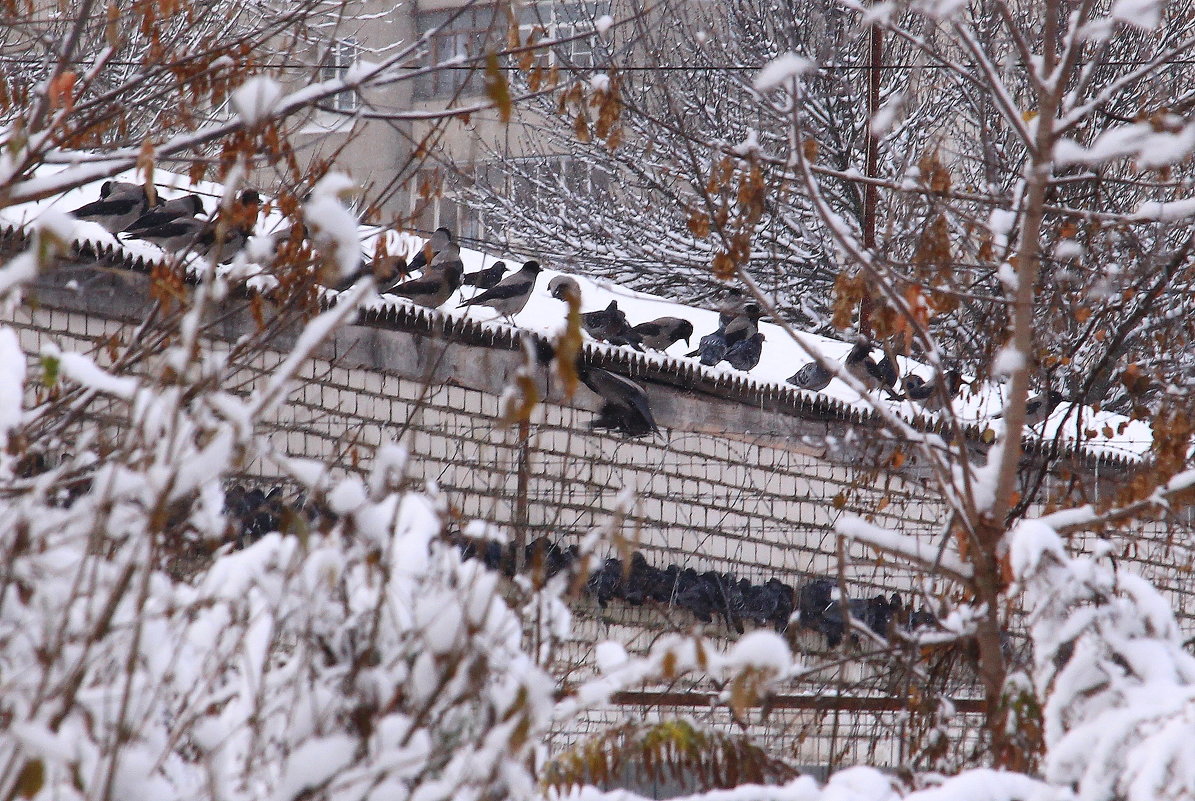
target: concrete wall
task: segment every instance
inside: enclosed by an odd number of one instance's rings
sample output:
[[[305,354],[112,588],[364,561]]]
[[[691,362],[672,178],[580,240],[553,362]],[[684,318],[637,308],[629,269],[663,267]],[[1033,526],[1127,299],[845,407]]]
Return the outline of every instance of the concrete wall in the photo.
[[[881,467],[888,450],[870,447],[871,429],[818,415],[805,416],[758,407],[640,377],[663,429],[654,437],[632,440],[588,430],[596,399],[584,388],[569,402],[549,380],[541,379],[549,400],[537,407],[530,430],[523,536],[575,542],[597,526],[611,526],[597,552],[613,553],[619,536],[660,568],[670,564],[732,573],[758,584],[774,577],[796,587],[811,576],[837,572],[835,520],[842,513],[866,514],[877,523],[931,539],[940,536],[945,512],[915,466],[897,471]],[[399,440],[410,450],[412,479],[436,484],[464,520],[478,518],[509,526],[517,521],[519,443],[515,432],[497,422],[499,395],[523,357],[500,337],[491,345],[429,338],[394,326],[358,325],[341,330],[303,371],[285,404],[266,429],[288,455],[336,460],[342,471],[368,467],[373,449],[384,440]],[[45,342],[95,352],[105,365],[104,342],[112,336],[128,341],[147,308],[144,277],[133,272],[99,273],[82,281],[82,292],[66,286],[87,270],[45,275],[34,305],[21,306],[10,317],[32,362]],[[897,764],[910,720],[894,712],[836,713],[786,709],[751,723],[753,733],[792,761],[809,765],[846,764],[859,760]],[[633,650],[646,648],[664,631],[703,630],[720,639],[735,636],[718,622],[703,625],[683,610],[612,603],[604,609],[583,596],[575,602],[576,636],[556,657],[554,668],[572,681],[591,673],[593,643],[614,637]],[[789,630],[790,640],[806,663],[827,662],[819,675],[793,685],[790,692],[820,695],[839,691],[888,696],[902,693],[901,673],[890,661],[869,657],[866,643],[830,653],[820,635]],[[1190,537],[1157,524],[1111,535],[1124,557],[1169,593],[1187,629],[1192,626],[1187,576],[1193,565]],[[852,545],[843,571],[856,598],[896,590],[907,595],[919,584],[912,572]],[[293,332],[283,332],[270,349],[239,366],[246,391],[270,375],[293,345]],[[723,712],[684,707],[637,709],[645,721],[682,715],[734,730]],[[625,715],[626,711],[606,706],[559,734],[556,744],[566,744]],[[234,309],[225,321],[219,347],[251,329],[248,315]],[[973,722],[963,715],[955,723],[961,744],[974,736]],[[617,499],[625,489],[634,492],[635,502],[623,520]],[[958,688],[962,695],[974,694],[963,670]],[[269,466],[256,465],[250,469],[269,476]]]

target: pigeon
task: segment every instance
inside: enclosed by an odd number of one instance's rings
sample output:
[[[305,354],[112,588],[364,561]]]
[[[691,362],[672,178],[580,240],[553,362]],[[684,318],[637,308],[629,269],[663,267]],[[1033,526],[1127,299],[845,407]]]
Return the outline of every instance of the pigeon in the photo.
[[[787,379],[787,383],[794,385],[802,389],[813,391],[820,391],[826,388],[832,379],[833,375],[816,361],[812,361],[800,368],[794,375]]]
[[[603,404],[596,419],[590,424],[591,428],[618,431],[629,437],[644,436],[658,431],[645,391],[639,385],[627,378],[600,368],[578,364],[578,373],[581,380],[587,387],[603,399]]]
[[[594,595],[600,607],[605,608],[610,600],[622,597],[624,593],[623,570],[621,560],[612,557],[606,559],[600,568],[591,574],[587,583],[587,588],[592,595]]]
[[[203,200],[198,195],[190,194],[167,201],[149,210],[124,229],[123,233],[127,235],[137,237],[141,231],[151,229],[155,227],[181,218],[192,217],[202,214],[204,210]]]
[[[762,314],[759,306],[753,302],[742,305],[737,314],[724,323],[726,311],[721,312],[719,329],[701,338],[698,349],[690,352],[687,356],[699,356],[701,363],[707,366],[713,366],[725,359],[728,349],[740,341],[749,339],[757,333],[757,323]]]
[[[760,360],[762,351],[762,346],[765,336],[762,332],[756,331],[751,337],[739,341],[727,348],[724,359],[736,370],[748,371],[754,368]]]
[[[499,261],[488,268],[478,271],[465,274],[461,282],[463,286],[474,286],[482,290],[491,289],[500,282],[506,271],[506,265],[504,261]]]
[[[687,357],[698,356],[703,365],[712,366],[717,364],[723,360],[727,348],[725,339],[721,328],[719,330],[703,336],[699,341],[699,345],[697,349],[686,354]]]
[[[576,280],[571,277],[562,275],[559,275],[551,279],[548,286],[549,292],[552,297],[558,300],[565,301],[570,295],[576,298],[579,304],[581,296],[580,286]]]
[[[661,317],[654,320],[636,325],[633,330],[639,334],[645,347],[661,351],[665,350],[676,342],[683,339],[686,345],[690,344],[690,339],[694,332],[692,323],[686,319],[673,317]]]
[[[940,383],[936,374],[929,382],[914,373],[904,376],[903,383],[904,395],[909,399],[917,402],[924,408],[931,411],[936,411],[944,408],[943,394],[939,387]],[[946,402],[956,397],[964,382],[958,370],[950,369],[945,374],[944,386]]]
[[[422,269],[439,253],[455,243],[454,237],[450,229],[443,227],[438,227],[431,237],[409,262],[409,270],[414,271]]]
[[[485,305],[491,307],[507,318],[512,318],[524,308],[532,292],[541,267],[537,261],[526,261],[520,270],[502,280],[494,287],[460,304],[459,307],[478,305]]]
[[[108,194],[100,199],[84,205],[69,212],[77,219],[95,222],[113,234],[122,231],[146,212],[149,207],[148,198],[143,188],[138,186],[133,190],[126,191],[122,185],[110,186],[111,182],[107,182]]]
[[[718,607],[718,601],[711,587],[699,577],[695,570],[691,568],[687,568],[679,573],[674,601],[677,606],[686,609],[703,622],[711,622],[714,610]]]
[[[581,322],[583,329],[597,340],[609,342],[614,345],[630,345],[637,350],[642,350],[642,337],[630,326],[625,314],[618,308],[617,301],[612,300],[605,310],[582,313]]]
[[[460,286],[463,273],[463,264],[459,257],[459,248],[455,245],[450,245],[434,257],[420,277],[399,284],[387,290],[392,294],[406,298],[419,305],[428,308],[437,308],[446,302]]]

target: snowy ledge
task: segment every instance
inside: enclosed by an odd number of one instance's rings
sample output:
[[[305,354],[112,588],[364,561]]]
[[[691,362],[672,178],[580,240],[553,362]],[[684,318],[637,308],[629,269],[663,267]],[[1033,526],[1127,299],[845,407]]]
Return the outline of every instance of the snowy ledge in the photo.
[[[692,359],[655,351],[644,352],[587,341],[584,345],[584,360],[589,364],[672,390],[701,395],[803,420],[877,429],[882,423],[869,404],[835,383],[828,392],[811,392],[786,384],[780,374],[789,374],[808,360],[780,330],[764,323],[760,328],[769,332],[768,347],[781,351],[771,366],[761,363],[758,376],[723,366],[707,367]],[[359,324],[481,347],[512,351],[520,349],[525,336],[546,341],[562,319],[561,311],[540,287],[518,326],[485,318],[485,312],[475,309],[446,311],[425,309],[389,295],[367,301],[357,320]],[[1078,441],[1074,437],[1026,435],[1023,440],[1027,456],[1042,458],[1078,458],[1087,468],[1126,468],[1140,463],[1149,445],[1136,436],[1110,438],[1103,442]],[[143,274],[168,261],[158,249],[145,243],[120,241],[90,223],[79,223],[73,244],[75,257]],[[690,307],[577,276],[585,288],[590,308],[615,296],[622,305],[646,314],[684,316],[694,321],[699,334],[713,327],[716,313]],[[959,410],[962,434],[973,450],[986,450],[992,434],[991,397],[971,401]],[[891,404],[892,411],[918,431],[942,435],[949,433],[946,419],[906,402]],[[0,248],[13,253],[27,245],[26,224],[30,217],[15,220],[7,214],[0,222]],[[493,257],[478,252],[461,251],[468,270],[494,261]],[[849,344],[817,337],[828,357],[839,358]],[[326,308],[336,304],[336,292],[324,291],[320,302]],[[904,371],[925,372],[924,366],[902,358]],[[401,252],[404,243],[395,242],[391,252]],[[243,292],[248,293],[255,282],[251,279]]]

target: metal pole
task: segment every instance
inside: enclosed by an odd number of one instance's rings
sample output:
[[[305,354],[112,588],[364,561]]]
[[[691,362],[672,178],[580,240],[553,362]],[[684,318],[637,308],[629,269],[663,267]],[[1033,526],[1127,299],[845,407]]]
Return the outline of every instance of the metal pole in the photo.
[[[878,25],[873,25],[870,34],[870,53],[868,67],[868,114],[866,130],[864,175],[870,179],[876,178],[878,171],[878,140],[873,131],[871,123],[879,108],[883,51],[882,30]],[[876,244],[876,226],[878,191],[873,181],[864,184],[862,233],[864,249],[874,254]],[[872,301],[870,295],[865,293],[860,306],[859,324],[860,334],[871,336]]]

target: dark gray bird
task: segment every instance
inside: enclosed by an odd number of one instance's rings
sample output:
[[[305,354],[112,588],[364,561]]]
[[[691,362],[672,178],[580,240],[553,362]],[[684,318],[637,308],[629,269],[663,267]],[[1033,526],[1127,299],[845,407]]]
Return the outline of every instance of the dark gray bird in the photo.
[[[895,366],[887,356],[878,365],[871,357],[872,345],[861,341],[855,345],[844,360],[844,365],[847,371],[868,389],[883,389],[890,397],[899,398],[904,397],[896,394],[893,388],[898,377]]]
[[[728,348],[734,346],[737,342],[751,338],[757,333],[757,326],[762,314],[761,308],[754,301],[744,304],[739,314],[724,325],[723,334]]]
[[[138,238],[156,245],[164,250],[174,253],[182,253],[190,250],[204,255],[215,242],[215,233],[213,223],[193,217],[180,217],[163,223],[140,230],[137,234]]]
[[[694,332],[692,323],[686,319],[674,317],[661,317],[654,320],[634,326],[633,330],[641,336],[643,345],[649,348],[662,351],[666,349],[676,342],[683,339],[686,345],[690,344],[690,339]]]
[[[534,288],[536,280],[541,268],[537,261],[532,260],[524,263],[520,270],[502,280],[494,287],[460,304],[459,307],[482,305],[491,307],[507,318],[512,318],[524,308]]]
[[[406,274],[407,266],[405,258],[399,255],[388,255],[383,257],[371,259],[363,259],[361,266],[338,284],[334,287],[339,291],[345,291],[363,277],[367,275],[372,275],[379,292],[385,292],[397,285]]]
[[[688,357],[699,356],[702,364],[708,366],[716,365],[724,359],[727,347],[722,328],[712,333],[703,336],[699,341],[699,345],[697,349],[686,354]]]
[[[1048,392],[1029,397],[1025,405],[1025,424],[1031,426],[1037,425],[1047,419],[1063,400],[1062,394],[1056,390],[1049,390]],[[1003,417],[1005,413],[1001,412],[993,415],[993,419]]]
[[[446,227],[439,227],[410,261],[409,270],[414,271],[424,268],[435,256],[448,247],[455,244],[455,240],[451,231]]]
[[[873,374],[880,383],[888,392],[891,396],[895,394],[895,386],[900,377],[898,368],[895,362],[889,354],[885,353],[882,359],[877,363]]]
[[[104,182],[101,186],[100,193],[100,198],[104,199],[136,194],[144,193],[144,189],[142,185],[128,182],[114,181],[109,180]]]
[[[397,285],[389,290],[390,293],[406,298],[419,305],[429,308],[436,308],[445,303],[460,286],[463,273],[463,264],[459,257],[459,248],[455,245],[450,245],[435,255],[420,277]]]
[[[69,213],[77,219],[95,222],[114,234],[123,230],[145,213],[149,207],[148,197],[142,187],[137,187],[133,190],[126,191],[120,186],[109,186],[114,182],[108,182],[104,185],[109,187],[107,196],[77,208]],[[101,186],[101,195],[105,190]]]
[[[500,282],[506,271],[506,265],[504,261],[499,261],[491,266],[482,270],[465,274],[462,279],[462,286],[474,286],[484,290],[493,288]]]
[[[204,212],[203,200],[198,195],[190,194],[181,197],[166,201],[149,210],[124,229],[124,234],[136,237],[143,231],[181,218],[198,216]]]
[[[550,295],[557,300],[565,301],[571,295],[576,298],[579,304],[581,297],[580,286],[576,280],[569,276],[559,275],[550,280],[548,287]]]
[[[903,382],[904,395],[932,412],[945,408],[945,404],[940,386],[945,392],[945,399],[950,400],[957,396],[964,382],[958,370],[950,369],[944,375],[944,380],[940,382],[937,374],[928,381],[920,376],[913,374],[905,375]]]
[[[756,331],[752,336],[741,340],[728,347],[724,358],[733,368],[744,371],[749,371],[757,365],[761,357],[762,347],[765,337],[762,332]]]
[[[729,322],[742,313],[744,306],[744,300],[740,290],[731,288],[728,292],[727,296],[720,305],[718,309],[719,313],[719,327],[724,328]]]
[[[638,350],[642,350],[642,336],[630,326],[625,314],[618,307],[616,300],[612,300],[605,310],[582,313],[581,318],[582,326],[586,332],[599,341],[605,341],[615,345],[629,345]]]
[[[644,436],[658,431],[645,391],[636,383],[627,378],[600,368],[586,366],[578,363],[578,374],[584,384],[603,399],[603,404],[596,419],[590,423],[590,427],[596,429],[616,430],[630,437]]]
[[[815,361],[812,361],[800,368],[792,377],[788,378],[787,382],[805,390],[818,391],[825,389],[833,378],[832,374]]]
[[[196,252],[206,255],[216,255],[220,263],[225,264],[231,262],[235,256],[245,248],[252,233],[250,229],[239,225],[225,226],[220,236],[217,224],[209,223],[197,240]]]
[[[757,304],[750,302],[741,306],[739,313],[724,323],[720,323],[718,330],[701,338],[698,349],[690,352],[687,356],[699,356],[702,365],[713,366],[725,359],[728,349],[741,341],[753,337],[757,331],[757,323],[763,313]],[[719,320],[725,319],[723,313]]]

